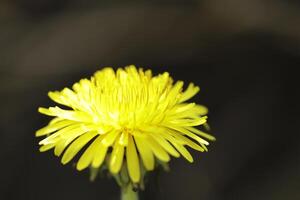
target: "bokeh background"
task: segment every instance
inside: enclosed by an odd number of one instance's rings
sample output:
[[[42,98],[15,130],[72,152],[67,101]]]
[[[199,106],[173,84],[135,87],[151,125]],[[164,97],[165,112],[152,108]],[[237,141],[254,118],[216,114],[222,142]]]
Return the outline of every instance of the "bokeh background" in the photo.
[[[217,141],[211,144],[209,153],[201,154],[192,151],[196,161],[192,165],[181,159],[172,159],[170,172],[153,174],[146,189],[141,195],[141,200],[199,200],[300,200],[300,170],[299,121],[297,93],[299,93],[299,74],[296,69],[300,67],[300,2],[295,0],[100,0],[81,1],[74,0],[0,0],[0,196],[1,200],[20,199],[25,200],[104,199],[119,199],[118,187],[113,180],[99,179],[93,183],[89,182],[88,171],[78,173],[72,165],[62,166],[52,152],[38,153],[38,139],[34,138],[35,130],[45,125],[49,119],[37,113],[37,107],[53,105],[46,95],[49,90],[59,90],[66,86],[70,86],[82,77],[89,77],[97,70],[105,66],[121,67],[130,64],[153,69],[154,73],[169,71],[176,80],[185,80],[200,85],[202,91],[194,100],[210,107],[209,121]]]

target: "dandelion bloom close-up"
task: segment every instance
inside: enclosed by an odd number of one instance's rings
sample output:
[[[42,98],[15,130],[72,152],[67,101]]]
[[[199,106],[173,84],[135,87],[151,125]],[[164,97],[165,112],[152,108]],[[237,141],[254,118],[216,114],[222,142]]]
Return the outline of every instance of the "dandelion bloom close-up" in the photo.
[[[80,157],[76,165],[77,170],[82,170],[88,167],[98,168],[107,161],[107,167],[112,174],[118,174],[124,164],[127,168],[129,176],[133,184],[141,181],[141,168],[150,171],[154,169],[158,160],[163,163],[170,162],[170,155],[177,158],[181,156],[193,163],[193,158],[187,149],[189,147],[201,152],[207,151],[208,140],[214,140],[214,137],[195,127],[207,124],[207,108],[199,104],[186,102],[198,93],[200,89],[191,82],[184,91],[184,81],[174,82],[167,71],[154,77],[151,70],[138,69],[134,66],[129,66],[124,68],[120,68],[115,71],[111,68],[105,68],[96,72],[90,79],[83,79],[73,85],[71,89],[65,88],[61,91],[48,92],[51,99],[64,107],[39,108],[40,113],[54,117],[49,124],[36,132],[36,136],[47,136],[39,142],[41,151],[46,151],[54,148],[55,156],[62,156],[61,162],[65,164],[69,162],[82,150]]]

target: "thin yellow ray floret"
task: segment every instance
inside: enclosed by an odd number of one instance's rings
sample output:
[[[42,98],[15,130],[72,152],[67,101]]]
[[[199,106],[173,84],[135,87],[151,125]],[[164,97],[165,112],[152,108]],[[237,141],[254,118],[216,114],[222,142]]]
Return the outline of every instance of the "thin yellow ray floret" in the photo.
[[[90,132],[81,136],[72,143],[67,149],[62,158],[62,161],[60,161],[64,164],[68,163],[81,149],[84,145],[88,143],[91,139],[97,135],[97,133],[95,132]]]
[[[116,174],[120,171],[123,162],[124,152],[124,146],[121,145],[117,142],[115,142],[112,153],[111,154],[109,166],[111,173]]]
[[[135,141],[139,152],[144,165],[146,169],[150,171],[154,169],[154,156],[152,151],[148,145],[144,140],[145,139],[135,136]]]
[[[140,169],[138,156],[134,142],[134,141],[131,135],[128,138],[128,145],[126,149],[126,155],[128,171],[130,177],[133,182],[139,182],[140,178]]]

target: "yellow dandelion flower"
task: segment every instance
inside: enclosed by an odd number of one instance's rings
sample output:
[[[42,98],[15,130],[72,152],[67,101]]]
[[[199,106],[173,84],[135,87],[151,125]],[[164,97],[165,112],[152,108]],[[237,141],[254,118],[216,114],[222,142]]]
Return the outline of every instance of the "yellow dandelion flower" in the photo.
[[[137,69],[134,65],[123,68],[119,68],[116,72],[111,68],[105,68],[97,72],[89,79],[83,79],[73,85],[71,89],[65,88],[61,91],[48,92],[49,97],[57,103],[70,108],[69,110],[58,107],[38,108],[40,113],[55,117],[49,124],[36,132],[36,136],[46,136],[46,138],[40,141],[40,151],[46,151],[54,148],[55,156],[62,156],[61,162],[65,164],[72,160],[79,151],[84,148],[84,152],[79,159],[76,166],[79,171],[88,167],[99,168],[108,157],[108,168],[113,175],[118,173],[125,162],[129,176],[133,183],[138,183],[141,178],[141,163],[147,171],[154,170],[156,159],[166,163],[170,161],[170,155],[177,158],[181,156],[193,163],[193,158],[187,149],[189,147],[201,152],[207,151],[208,140],[214,140],[214,137],[194,127],[207,123],[207,107],[193,103],[185,103],[199,92],[199,88],[191,83],[184,92],[182,81],[173,82],[173,80],[167,72],[153,77],[151,70]]]

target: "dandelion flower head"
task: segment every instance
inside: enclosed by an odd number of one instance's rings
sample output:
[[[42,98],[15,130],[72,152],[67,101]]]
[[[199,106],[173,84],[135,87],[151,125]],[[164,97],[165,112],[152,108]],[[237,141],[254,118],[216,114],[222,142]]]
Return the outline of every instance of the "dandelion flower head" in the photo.
[[[168,163],[171,156],[177,158],[181,156],[193,163],[193,158],[186,147],[202,152],[207,150],[208,140],[214,140],[214,137],[195,127],[206,124],[207,120],[207,108],[201,105],[185,102],[198,93],[200,88],[191,83],[184,91],[184,83],[180,81],[174,82],[167,71],[154,77],[151,70],[138,69],[134,66],[128,66],[124,68],[120,68],[115,71],[111,68],[105,68],[96,72],[90,79],[82,79],[73,85],[72,89],[66,88],[60,91],[49,92],[48,96],[55,102],[62,105],[48,108],[39,107],[39,113],[54,117],[49,124],[36,132],[36,136],[47,136],[39,142],[41,152],[53,149],[56,156],[62,156],[61,161],[64,165],[71,161],[80,151],[82,152],[76,165],[77,170],[82,170],[88,167],[98,168],[105,163],[104,160],[108,160],[108,169],[113,174],[119,174],[122,165],[126,165],[131,182],[137,183],[141,180],[141,167],[148,171],[153,170],[157,161]]]

